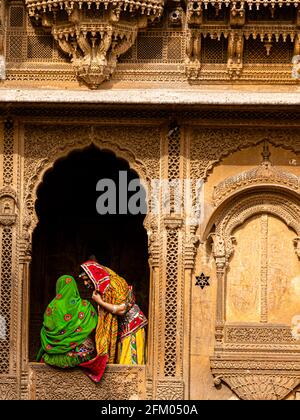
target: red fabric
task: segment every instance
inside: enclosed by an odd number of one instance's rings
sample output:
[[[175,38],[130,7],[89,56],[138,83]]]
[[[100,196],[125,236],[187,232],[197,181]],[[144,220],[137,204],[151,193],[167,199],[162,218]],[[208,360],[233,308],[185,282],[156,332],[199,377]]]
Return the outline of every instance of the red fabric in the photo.
[[[110,285],[110,278],[109,274],[101,265],[94,261],[90,260],[81,265],[81,266],[90,279],[94,282],[95,290],[103,294],[108,286]]]
[[[92,380],[97,383],[100,382],[106,368],[106,367],[108,360],[108,355],[104,355],[106,356],[98,356],[91,360],[80,364],[79,366],[83,369],[85,374]]]
[[[134,304],[130,310],[123,316],[121,318],[119,324],[119,329],[118,336],[119,334],[119,339],[122,340],[136,331],[141,328],[147,325],[148,323],[147,319],[137,304]]]

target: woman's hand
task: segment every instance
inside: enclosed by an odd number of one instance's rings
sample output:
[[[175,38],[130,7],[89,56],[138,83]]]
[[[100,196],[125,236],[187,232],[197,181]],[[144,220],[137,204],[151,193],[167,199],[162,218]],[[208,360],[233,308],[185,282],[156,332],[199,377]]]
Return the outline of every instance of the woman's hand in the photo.
[[[125,304],[119,305],[113,305],[108,303],[103,300],[100,294],[95,291],[94,290],[92,297],[93,300],[99,305],[107,311],[115,315],[124,316],[127,311],[126,306]]]
[[[98,292],[94,291],[92,297],[93,300],[97,303],[102,306],[104,302],[101,297],[101,296]]]

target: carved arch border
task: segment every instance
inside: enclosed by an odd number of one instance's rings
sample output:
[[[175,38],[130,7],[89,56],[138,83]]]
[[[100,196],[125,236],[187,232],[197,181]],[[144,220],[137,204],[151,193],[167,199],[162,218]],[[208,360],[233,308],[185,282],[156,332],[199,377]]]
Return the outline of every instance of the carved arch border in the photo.
[[[279,191],[267,192],[263,195],[255,193],[241,201],[231,207],[231,210],[227,211],[228,207],[222,213],[216,221],[216,233],[221,235],[225,238],[227,238],[232,234],[235,229],[241,225],[247,220],[253,216],[260,213],[268,213],[278,217],[284,221],[287,225],[295,230],[298,236],[300,233],[300,207],[297,207],[297,201],[293,199],[287,194],[280,193]],[[298,204],[300,205],[300,198],[299,196]]]
[[[59,160],[67,158],[72,152],[79,151],[93,145],[102,151],[107,151],[113,153],[117,159],[126,161],[130,169],[136,172],[146,192],[146,202],[150,209],[149,187],[155,169],[146,161],[137,157],[140,149],[135,150],[135,141],[130,148],[128,142],[123,147],[122,137],[112,131],[111,137],[104,137],[91,126],[91,129],[80,126],[78,131],[66,128],[66,137],[63,141],[54,133],[45,132],[44,140],[48,143],[46,149],[40,140],[41,132],[37,133],[24,154],[25,165],[27,160],[28,166],[24,168],[23,177],[23,192],[22,196],[23,210],[21,217],[22,234],[19,241],[20,253],[19,260],[21,277],[24,286],[22,300],[22,313],[24,314],[22,330],[22,335],[26,338],[22,342],[22,350],[25,356],[22,362],[22,399],[27,399],[30,395],[32,384],[29,378],[32,367],[28,365],[29,316],[26,309],[29,296],[30,272],[32,237],[33,232],[37,225],[38,219],[35,208],[37,197],[38,188],[42,184],[45,174],[52,169]],[[144,227],[148,233],[149,241],[148,246],[150,270],[154,271],[158,264],[160,256],[160,250],[157,245],[158,217],[148,212],[144,220]],[[141,382],[148,378],[147,369],[143,369],[140,382],[136,385],[140,395],[144,395],[146,387],[141,387]],[[152,333],[149,329],[148,336],[148,345],[152,347]],[[98,125],[94,127],[105,128],[107,134],[111,125]],[[127,377],[131,370],[124,369],[123,373]],[[150,288],[150,301],[152,292]],[[28,136],[32,134],[30,130]],[[26,143],[26,134],[24,140]],[[160,143],[158,148],[160,152]]]
[[[230,128],[226,129],[222,128],[213,129],[194,125],[188,130],[191,147],[190,155],[191,161],[191,174],[194,179],[202,179],[206,181],[216,166],[222,163],[222,161],[232,154],[258,145],[267,142],[276,148],[280,147],[296,154],[300,154],[300,136],[291,129],[292,134],[287,130],[281,130],[264,129],[258,128],[255,134],[248,128],[239,128],[241,129]],[[220,138],[217,136],[220,132]],[[208,148],[210,149],[208,154]]]
[[[298,217],[300,217],[300,207],[298,208],[300,205],[300,192],[294,190],[285,185],[267,184],[263,185],[256,185],[244,186],[239,190],[227,195],[224,200],[217,204],[215,208],[206,220],[201,228],[201,232],[200,236],[202,241],[206,241],[214,225],[219,227],[216,233],[224,235],[226,222],[233,218],[235,213],[240,214],[243,209],[243,203],[245,206],[248,202],[249,210],[253,208],[253,198],[256,199],[256,205],[260,204],[265,207],[265,211],[275,215],[276,211],[279,218],[281,213],[283,216],[283,211],[280,212],[275,205],[270,212],[266,207],[268,204],[267,199],[273,198],[275,204],[290,213],[290,218],[286,217],[286,219],[282,218],[288,226],[294,227],[294,229],[299,236],[300,232],[300,224],[296,223],[297,218],[295,212],[298,213]],[[238,226],[238,225],[232,228],[230,233]],[[287,201],[281,201],[284,196]],[[287,206],[293,202],[293,206]],[[244,223],[245,219],[240,224]]]
[[[147,194],[147,204],[149,201],[148,190],[150,179],[146,166],[141,160],[137,159],[133,151],[127,148],[123,148],[117,143],[110,140],[104,141],[98,138],[91,139],[87,136],[86,138],[70,143],[72,144],[59,145],[52,150],[51,157],[45,158],[42,159],[35,168],[34,172],[29,179],[25,187],[24,201],[25,209],[23,220],[23,227],[27,234],[30,238],[38,222],[38,218],[35,209],[35,205],[37,198],[37,192],[39,187],[43,182],[44,177],[47,172],[54,168],[55,164],[60,160],[67,158],[72,152],[83,150],[88,147],[93,145],[102,151],[107,151],[113,153],[117,159],[121,159],[126,161],[131,169],[136,172]],[[146,226],[148,217],[146,216],[144,224]]]

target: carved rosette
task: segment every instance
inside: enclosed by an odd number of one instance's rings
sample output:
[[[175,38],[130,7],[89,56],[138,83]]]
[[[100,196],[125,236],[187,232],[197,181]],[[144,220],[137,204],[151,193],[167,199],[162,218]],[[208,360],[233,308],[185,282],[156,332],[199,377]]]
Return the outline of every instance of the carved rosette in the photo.
[[[78,3],[65,0],[58,3],[52,0],[41,1],[31,0],[26,0],[27,8],[30,16],[36,19],[38,24],[51,31],[61,50],[70,56],[76,75],[92,89],[97,89],[103,82],[111,77],[116,67],[118,57],[123,54],[134,44],[139,29],[147,27],[148,20],[155,20],[161,16],[165,0],[146,0],[142,3],[136,0],[125,2],[118,0],[114,1],[96,0],[89,1],[85,0]]]

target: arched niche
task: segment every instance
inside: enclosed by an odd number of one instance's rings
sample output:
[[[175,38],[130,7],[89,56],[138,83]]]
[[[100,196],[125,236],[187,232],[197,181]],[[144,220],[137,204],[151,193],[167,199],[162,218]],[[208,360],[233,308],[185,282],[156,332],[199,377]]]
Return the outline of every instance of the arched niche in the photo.
[[[128,163],[124,159],[120,159],[112,152],[100,150],[94,146],[71,152],[67,157],[59,159],[44,175],[42,183],[38,186],[35,207],[38,223],[32,235],[32,256],[30,282],[30,359],[32,362],[39,346],[39,331],[41,327],[45,307],[55,294],[55,284],[58,277],[64,274],[78,275],[80,271],[80,264],[94,254],[100,263],[111,268],[128,280],[134,287],[137,300],[145,314],[148,314],[149,292],[148,243],[147,233],[143,225],[146,211],[146,194],[141,183],[143,215],[119,214],[119,188],[126,189],[130,181],[139,179],[137,173],[131,170]],[[116,214],[100,215],[96,209],[96,202],[100,192],[96,192],[96,184],[101,179],[112,179],[116,185]],[[119,178],[121,171],[126,178],[124,186]],[[79,282],[80,293],[87,297],[87,293]],[[128,192],[128,200],[134,193]]]
[[[271,164],[269,146],[265,141],[262,154],[263,158],[261,165],[223,179],[215,188],[213,196],[214,207],[202,230],[202,240],[207,249],[211,248],[215,269],[212,281],[216,281],[216,309],[214,353],[210,359],[210,365],[217,387],[224,381],[241,399],[282,399],[292,391],[300,382],[300,366],[298,362],[300,354],[300,342],[293,339],[291,326],[293,316],[300,312],[300,254],[299,250],[300,218],[300,184],[299,177]]]

